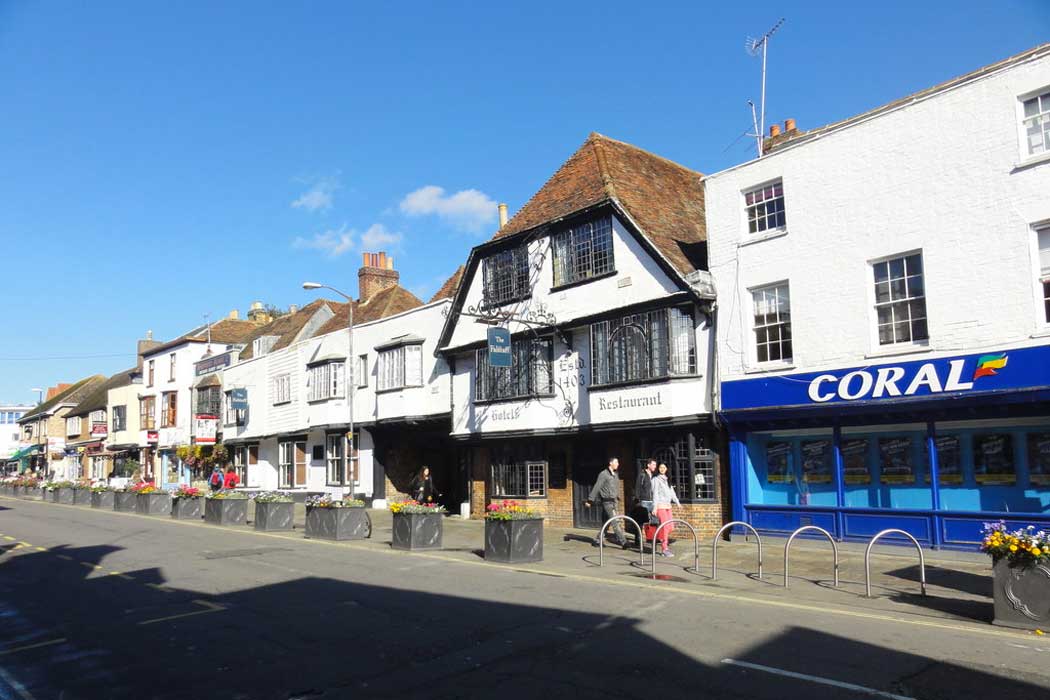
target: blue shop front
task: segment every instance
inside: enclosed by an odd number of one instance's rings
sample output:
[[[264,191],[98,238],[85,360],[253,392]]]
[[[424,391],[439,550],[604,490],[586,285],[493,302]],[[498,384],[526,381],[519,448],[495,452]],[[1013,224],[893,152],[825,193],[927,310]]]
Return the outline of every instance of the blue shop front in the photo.
[[[804,525],[816,525],[845,540],[866,540],[885,528],[900,528],[927,546],[969,548],[979,541],[982,523],[1002,519],[1012,526],[1050,526],[1050,346],[1036,346],[925,360],[879,364],[813,373],[770,375],[722,383],[722,415],[729,432],[733,516],[764,532],[787,534]]]

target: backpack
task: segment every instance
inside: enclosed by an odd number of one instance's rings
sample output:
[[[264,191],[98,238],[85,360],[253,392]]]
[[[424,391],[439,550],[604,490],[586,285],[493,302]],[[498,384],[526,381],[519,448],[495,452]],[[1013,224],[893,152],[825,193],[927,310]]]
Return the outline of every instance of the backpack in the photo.
[[[213,472],[210,479],[210,484],[213,486],[217,486],[221,487],[224,483],[222,474],[219,472]]]

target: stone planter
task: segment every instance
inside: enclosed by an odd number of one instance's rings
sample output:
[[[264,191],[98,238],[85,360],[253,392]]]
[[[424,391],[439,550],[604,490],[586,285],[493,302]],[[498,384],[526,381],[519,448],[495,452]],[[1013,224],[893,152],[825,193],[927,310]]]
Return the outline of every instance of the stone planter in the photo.
[[[27,497],[33,500],[45,500],[45,490],[41,487],[27,487]]]
[[[13,487],[6,484],[0,486],[0,495],[11,496]]]
[[[247,520],[247,511],[248,499],[206,499],[204,518],[205,523],[225,526],[232,525],[245,525]]]
[[[74,490],[71,488],[57,488],[49,492],[50,496],[49,500],[54,503],[72,505],[74,501]]]
[[[111,491],[99,492],[91,493],[90,504],[92,508],[101,509],[114,509],[114,501],[115,493]]]
[[[543,561],[543,519],[537,519],[499,521],[493,520],[485,520],[485,560],[491,562],[516,564]]]
[[[114,492],[113,510],[117,512],[136,512],[137,508],[137,494],[130,492]]]
[[[145,494],[136,494],[136,501],[135,512],[142,515],[151,515],[156,516],[161,515],[166,516],[170,515],[171,509],[171,495],[165,491]]]
[[[994,624],[1009,627],[1025,629],[1047,629],[1050,625],[1050,566],[1042,564],[1026,567],[1011,567],[1004,558],[993,566]]]
[[[90,489],[84,488],[78,488],[73,490],[74,494],[73,505],[90,505],[91,501],[91,493]]]
[[[197,520],[201,519],[203,511],[202,502],[203,498],[199,496],[197,497],[180,497],[172,499],[171,516],[174,519],[180,519]]]
[[[371,537],[372,525],[371,520],[366,508],[362,507],[324,508],[311,507],[307,509],[305,537],[316,539],[343,540],[352,540],[365,539]]]
[[[442,548],[443,522],[443,513],[395,513],[393,517],[392,536],[392,548],[411,551],[438,549]]]
[[[294,515],[294,502],[256,502],[253,523],[255,530],[264,531],[284,531],[293,529]]]

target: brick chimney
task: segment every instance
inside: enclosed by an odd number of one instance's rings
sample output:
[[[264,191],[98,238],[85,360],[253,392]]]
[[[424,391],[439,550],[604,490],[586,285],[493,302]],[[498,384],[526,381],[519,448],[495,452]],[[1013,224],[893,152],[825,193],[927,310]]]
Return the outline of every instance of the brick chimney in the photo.
[[[137,341],[137,366],[140,371],[143,365],[143,355],[158,346],[162,344],[160,341],[154,340],[152,330],[147,330],[145,338]]]
[[[393,258],[388,258],[385,252],[377,253],[363,253],[363,265],[358,271],[359,283],[359,301],[365,302],[378,292],[397,285],[399,281],[399,273],[393,268]]]
[[[261,301],[255,301],[251,303],[247,316],[248,320],[258,325],[263,325],[273,320],[269,313],[266,310]]]
[[[770,133],[768,137],[764,139],[763,146],[763,152],[767,154],[777,149],[785,143],[798,137],[806,133],[797,129],[796,120],[792,118],[789,118],[784,121],[783,129],[777,124],[770,125]]]

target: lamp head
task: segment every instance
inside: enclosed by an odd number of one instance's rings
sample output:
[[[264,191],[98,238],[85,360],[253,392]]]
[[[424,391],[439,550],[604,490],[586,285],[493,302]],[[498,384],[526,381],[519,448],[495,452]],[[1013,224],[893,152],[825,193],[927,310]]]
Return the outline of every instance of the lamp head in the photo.
[[[301,287],[305,290],[309,290],[318,289],[322,287],[321,283],[311,282],[304,282]]]

